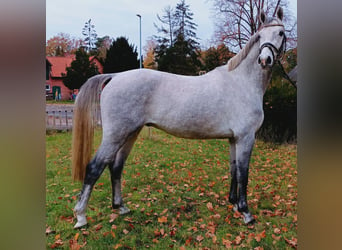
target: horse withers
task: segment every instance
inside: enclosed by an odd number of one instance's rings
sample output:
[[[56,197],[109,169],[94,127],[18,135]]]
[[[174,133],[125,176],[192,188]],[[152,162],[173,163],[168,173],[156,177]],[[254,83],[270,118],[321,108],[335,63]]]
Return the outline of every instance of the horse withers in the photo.
[[[242,50],[225,65],[219,67],[201,76],[185,76],[145,69],[132,70],[120,73],[99,75],[92,77],[82,86],[76,100],[74,114],[72,158],[74,180],[83,181],[83,187],[78,201],[74,209],[77,219],[76,229],[86,224],[86,208],[93,187],[107,165],[110,171],[112,186],[112,208],[119,208],[120,214],[124,214],[130,211],[124,204],[121,194],[121,176],[124,164],[141,129],[146,125],[155,127],[175,136],[194,139],[217,139],[228,138],[230,143],[230,164],[231,182],[229,200],[234,206],[234,210],[240,211],[243,215],[245,223],[253,223],[254,219],[247,206],[247,190],[249,163],[255,139],[255,134],[263,122],[263,96],[271,76],[271,68],[283,52],[286,40],[282,21],[284,13],[280,7],[275,18],[267,18],[263,12],[260,15],[261,28],[251,38]],[[103,133],[102,142],[94,157],[91,159],[93,139],[95,110],[97,109],[100,102]]]

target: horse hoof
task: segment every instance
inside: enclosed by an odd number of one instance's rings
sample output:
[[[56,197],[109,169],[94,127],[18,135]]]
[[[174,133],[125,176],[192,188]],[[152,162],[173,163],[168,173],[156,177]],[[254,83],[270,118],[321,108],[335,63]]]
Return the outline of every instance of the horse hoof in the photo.
[[[243,217],[244,222],[247,226],[248,224],[250,225],[255,223],[255,218],[249,213],[243,213],[244,216]]]
[[[122,206],[119,208],[119,214],[122,215],[126,214],[130,212],[130,209],[126,208],[128,207]]]
[[[86,216],[84,215],[77,215],[77,222],[74,227],[75,229],[78,228],[79,228],[87,224]]]

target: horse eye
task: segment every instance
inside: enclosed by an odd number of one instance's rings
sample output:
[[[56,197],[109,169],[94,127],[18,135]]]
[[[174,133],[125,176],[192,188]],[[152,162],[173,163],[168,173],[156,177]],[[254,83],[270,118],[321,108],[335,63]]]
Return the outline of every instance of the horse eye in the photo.
[[[282,32],[281,30],[279,33],[279,36],[283,36],[284,34],[283,30]]]

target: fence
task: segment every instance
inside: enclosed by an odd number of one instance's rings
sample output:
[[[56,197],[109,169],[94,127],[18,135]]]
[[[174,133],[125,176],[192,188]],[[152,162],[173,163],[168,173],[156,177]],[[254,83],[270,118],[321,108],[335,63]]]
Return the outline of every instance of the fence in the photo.
[[[46,111],[46,129],[61,130],[70,130],[72,129],[73,115],[73,110],[49,110],[51,111]]]
[[[72,129],[73,119],[73,110],[69,108],[68,109],[58,108],[59,109],[52,110],[50,109],[46,110],[46,130],[70,130]],[[96,112],[96,115],[97,125],[101,125],[101,123],[100,112]]]

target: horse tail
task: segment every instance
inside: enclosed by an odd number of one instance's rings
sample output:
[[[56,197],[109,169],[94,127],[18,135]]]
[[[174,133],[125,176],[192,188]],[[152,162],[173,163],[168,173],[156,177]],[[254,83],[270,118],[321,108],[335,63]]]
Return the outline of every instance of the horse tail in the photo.
[[[93,146],[94,132],[96,121],[96,114],[99,110],[100,93],[105,85],[112,79],[113,75],[103,74],[105,75],[97,75],[88,79],[86,83],[81,88],[77,96],[74,107],[73,129],[72,138],[72,177],[74,181],[84,181],[86,167],[90,160],[93,152]]]

